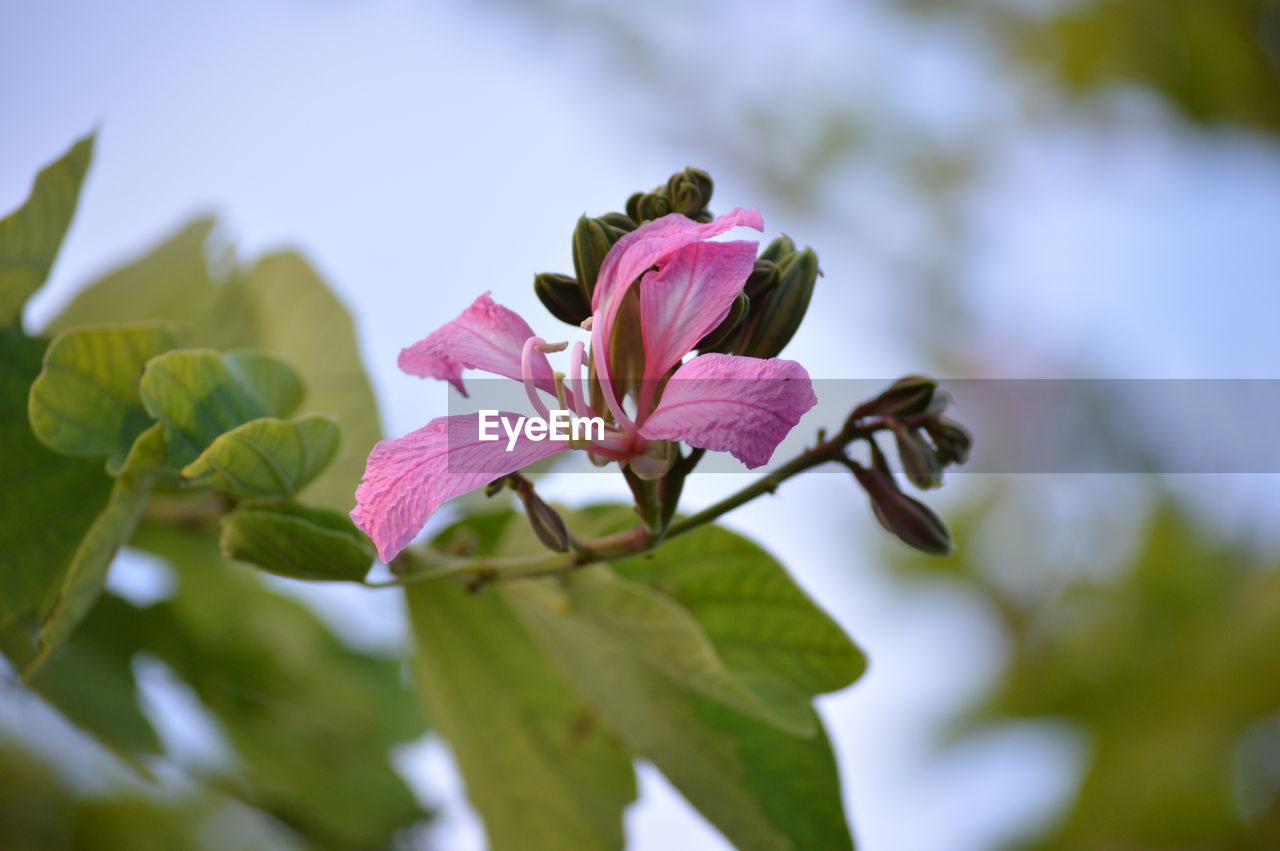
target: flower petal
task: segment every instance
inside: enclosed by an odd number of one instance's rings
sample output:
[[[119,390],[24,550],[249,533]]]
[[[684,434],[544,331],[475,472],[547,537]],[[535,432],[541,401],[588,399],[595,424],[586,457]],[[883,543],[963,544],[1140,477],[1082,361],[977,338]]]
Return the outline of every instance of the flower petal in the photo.
[[[736,209],[710,223],[698,223],[680,214],[674,213],[649,222],[620,238],[607,255],[600,270],[592,301],[593,313],[619,298],[622,292],[646,270],[686,245],[714,237],[740,225],[763,231],[763,220],[758,210]]]
[[[658,407],[640,427],[640,434],[647,439],[682,441],[692,446],[718,451],[728,451],[752,469],[767,463],[779,443],[817,401],[808,374],[799,363],[781,359],[764,359],[718,354],[704,354],[693,359],[679,368],[667,384]]]
[[[465,397],[466,390],[461,378],[463,369],[478,369],[518,380],[522,379],[521,366],[522,348],[526,340],[536,335],[528,324],[515,312],[493,301],[488,291],[479,297],[456,319],[446,324],[425,338],[402,350],[397,363],[404,372],[412,375],[447,380]],[[553,371],[545,355],[535,351],[532,364],[535,386],[555,394]]]
[[[388,562],[414,539],[441,504],[453,498],[477,489],[492,481],[569,447],[566,441],[531,441],[521,436],[508,453],[506,436],[496,441],[479,441],[478,414],[436,418],[424,427],[401,438],[380,441],[371,451],[364,476],[355,496],[357,504],[350,517],[375,542],[381,561]],[[521,415],[503,412],[499,416],[513,421]]]
[[[645,276],[640,282],[641,320],[645,352],[645,373],[647,378],[661,377],[724,319],[753,269],[757,243],[750,241],[730,242],[696,242],[682,248],[666,259],[662,268]]]

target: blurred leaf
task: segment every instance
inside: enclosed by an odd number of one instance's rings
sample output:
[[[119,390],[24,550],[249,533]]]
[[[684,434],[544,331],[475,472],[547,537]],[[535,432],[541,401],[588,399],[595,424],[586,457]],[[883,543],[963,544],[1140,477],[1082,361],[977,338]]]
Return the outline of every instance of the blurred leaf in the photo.
[[[498,594],[469,595],[458,584],[435,582],[405,588],[417,651],[414,668],[430,717],[443,733],[465,778],[470,799],[484,819],[490,847],[496,851],[578,848],[622,848],[622,810],[636,795],[630,759],[600,726],[592,709],[581,700],[539,648],[533,645]],[[442,538],[467,533],[490,551],[511,514],[466,520]]]
[[[159,474],[171,472],[167,464],[168,454],[164,438],[164,426],[158,422],[153,424],[137,437],[125,458],[119,463],[114,463],[112,459],[108,460],[106,470],[113,476],[129,473],[154,473]]]
[[[287,363],[263,351],[240,349],[221,353],[222,361],[239,384],[255,396],[272,417],[288,417],[301,405],[306,390],[297,372]]]
[[[338,510],[349,510],[369,451],[381,436],[376,400],[363,368],[352,317],[304,259],[291,251],[268,256],[246,271],[235,270],[227,264],[211,272],[205,244],[214,223],[200,218],[150,253],[87,288],[49,328],[61,331],[78,325],[130,319],[164,319],[189,324],[193,342],[218,347],[256,346],[281,357],[295,369],[306,388],[304,412],[336,415],[343,430],[343,443],[332,464],[306,489],[307,500]]]
[[[353,506],[353,494],[363,474],[367,454],[382,435],[376,400],[362,363],[354,326],[348,311],[302,257],[288,252],[266,257],[228,286],[228,296],[242,299],[247,307],[254,345],[282,356],[296,369],[308,392],[302,411],[335,415],[342,429],[343,442],[334,460],[303,493],[307,501],[345,512]]]
[[[60,335],[48,348],[41,373],[30,388],[29,412],[32,430],[40,440],[60,453],[77,456],[107,456],[121,464],[137,437],[152,423],[139,397],[138,382],[147,361],[178,344],[171,328],[149,324],[142,325],[77,330]]]
[[[37,656],[24,670],[24,676],[28,676],[63,643],[88,612],[102,591],[110,565],[120,547],[127,542],[138,522],[152,484],[150,477],[125,475],[116,479],[109,500],[80,542],[62,578],[57,595],[50,610],[42,622]]]
[[[269,418],[253,420],[218,436],[197,459],[182,469],[182,476],[193,484],[211,484],[242,497],[289,497],[314,479],[332,459],[339,445],[339,433],[336,421],[329,417],[314,415],[290,421]]]
[[[160,743],[148,719],[139,707],[131,664],[133,655],[139,646],[137,612],[133,606],[113,596],[104,595],[60,652],[26,680],[26,684],[57,709],[70,721],[93,735],[107,747],[137,767],[137,755],[160,753]],[[12,659],[23,659],[26,650],[10,635],[0,636],[6,654]]]
[[[389,764],[390,749],[423,733],[422,716],[404,683],[397,660],[348,650],[305,606],[265,588],[251,569],[227,563],[218,553],[216,541],[144,525],[133,544],[167,558],[179,576],[179,594],[146,610],[154,628],[148,649],[187,682],[220,723],[238,755],[236,772],[224,782],[249,804],[263,808],[320,847],[388,847],[397,831],[411,827],[425,816],[407,787]]]
[[[44,332],[51,335],[84,326],[133,322],[143,320],[176,322],[188,325],[194,344],[226,347],[250,345],[249,339],[212,339],[204,330],[216,317],[214,306],[219,288],[210,275],[206,244],[216,223],[210,218],[200,218],[193,221],[155,247],[82,290],[60,315],[49,323]]]
[[[336,512],[286,503],[243,504],[223,520],[220,541],[221,550],[225,556],[247,562],[278,575],[307,580],[334,580],[363,581],[376,557],[371,542],[357,529],[347,516]]]
[[[166,353],[147,362],[139,387],[143,405],[151,416],[163,423],[169,455],[174,466],[184,467],[194,461],[222,434],[250,421],[282,413],[268,408],[267,401],[281,401],[279,372],[289,367],[274,359],[257,353],[232,352],[220,353],[210,350],[183,350]]]
[[[37,177],[28,198],[20,208],[0,222],[0,323],[19,322],[25,302],[45,282],[75,213],[82,183],[92,159],[94,136],[90,134],[77,142],[60,159],[43,169]]]
[[[39,616],[51,606],[62,575],[79,542],[108,499],[111,483],[100,461],[65,457],[46,448],[33,434],[26,415],[29,386],[39,372],[46,342],[24,336],[16,326],[0,326],[0,444],[5,448],[0,454],[0,549],[0,627],[21,616],[31,623],[32,636]],[[16,665],[23,665],[27,659],[13,659]]]
[[[1067,4],[1044,25],[1025,25],[1021,46],[1028,61],[1050,64],[1067,86],[1076,92],[1091,92],[1104,86],[1140,82],[1160,91],[1193,120],[1240,123],[1276,133],[1280,126],[1280,11],[1272,0],[1096,0]]]

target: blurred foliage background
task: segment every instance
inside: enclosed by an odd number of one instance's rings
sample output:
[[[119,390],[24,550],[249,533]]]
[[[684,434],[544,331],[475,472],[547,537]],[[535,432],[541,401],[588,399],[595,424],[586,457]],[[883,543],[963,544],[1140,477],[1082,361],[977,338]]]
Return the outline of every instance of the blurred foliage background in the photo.
[[[1144,267],[1099,301],[1070,226],[1034,198],[999,194],[1006,171],[1052,147],[1085,138],[1098,211],[1107,208],[1107,169],[1136,169],[1177,145],[1251,159],[1262,186],[1280,158],[1280,5],[1262,0],[885,0],[869,4],[807,3],[789,8],[660,3],[644,10],[586,0],[488,0],[469,12],[488,29],[520,32],[544,57],[591,82],[571,91],[630,138],[707,168],[753,205],[787,210],[786,222],[854,281],[829,282],[827,330],[850,327],[877,342],[858,374],[926,369],[945,377],[1090,376],[1186,369],[1222,375],[1224,362],[1180,359],[1153,331],[1167,302],[1204,314],[1183,347],[1237,352],[1236,368],[1273,378],[1276,265],[1240,269],[1206,208],[1191,230],[1210,247],[1180,278],[1143,280]],[[813,570],[841,574],[849,594],[871,580],[910,600],[946,596],[976,621],[986,659],[956,699],[928,717],[940,782],[963,785],[968,777],[946,759],[992,733],[1032,722],[1072,755],[1054,763],[1061,793],[1035,812],[1015,813],[979,840],[958,827],[972,812],[946,811],[965,843],[947,844],[948,826],[922,836],[879,812],[871,784],[854,782],[852,816],[868,847],[1280,848],[1280,613],[1273,477],[1151,477],[976,477],[951,495],[960,553],[939,563],[904,558],[888,549],[857,557],[874,539],[851,533]],[[389,657],[351,650],[304,606],[252,581],[208,584],[211,575],[239,575],[210,553],[208,574],[180,573],[180,592],[139,619],[127,600],[109,597],[36,690],[74,719],[78,658],[120,654],[91,699],[118,702],[120,715],[104,735],[146,745],[155,736],[149,716],[130,703],[132,647],[174,673],[214,712],[232,752],[264,740],[292,770],[284,780],[268,766],[153,765],[161,786],[144,785],[103,757],[68,756],[64,751],[93,748],[56,725],[23,726],[24,711],[8,712],[0,776],[0,843],[7,847],[192,847],[213,834],[239,847],[379,846],[424,816],[383,759],[390,747],[422,732],[388,707],[402,700]],[[67,309],[76,321],[107,321],[138,309],[111,293],[149,275],[226,276],[225,287],[266,274],[299,281],[311,273],[290,254],[231,272],[200,254],[209,224],[195,222],[151,256],[110,275]],[[1019,280],[1022,302],[984,284],[992,202],[1001,207],[997,227],[1029,218],[1066,263],[1066,284]],[[253,318],[227,326],[270,347],[314,346],[299,363],[316,365],[310,380],[346,387],[351,355],[324,360],[328,334],[292,341],[310,306],[281,327],[260,328]],[[1021,337],[993,320],[1039,300],[1089,318],[1041,340],[1032,322]],[[861,506],[832,480],[816,493],[862,524]],[[304,780],[349,776],[353,798],[329,801]],[[367,435],[379,431],[369,396],[350,406]],[[142,309],[200,316],[205,304],[185,299]],[[812,335],[806,363],[819,363],[835,344]],[[218,617],[208,624],[181,602],[197,594]],[[4,700],[13,708],[32,699],[10,678]],[[874,672],[893,660],[867,639]],[[158,537],[146,545],[163,558],[170,543]],[[1157,238],[1147,249],[1185,258]],[[1262,284],[1241,289],[1233,274]],[[1137,154],[1107,161],[1120,147]],[[342,509],[343,490],[325,503]]]

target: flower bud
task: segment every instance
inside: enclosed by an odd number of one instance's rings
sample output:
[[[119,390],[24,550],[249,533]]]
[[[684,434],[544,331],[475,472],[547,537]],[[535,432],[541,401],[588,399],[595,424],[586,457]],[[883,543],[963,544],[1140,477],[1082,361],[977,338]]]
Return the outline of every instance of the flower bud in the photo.
[[[607,224],[598,219],[584,216],[579,219],[574,231],[572,250],[576,275],[581,284],[586,301],[589,303],[595,288],[600,268],[610,248],[622,236],[622,231]]]
[[[908,478],[916,487],[925,490],[937,487],[942,484],[942,465],[934,450],[921,436],[918,431],[909,429],[897,420],[892,420],[891,426],[895,439],[900,461]]]
[[[874,416],[896,417],[909,416],[924,413],[932,404],[937,386],[937,382],[927,376],[909,375],[899,379],[877,397],[859,406],[854,413],[855,418]]]
[[[536,294],[545,307],[558,319],[568,324],[577,326],[591,314],[590,305],[578,280],[569,276],[553,273],[542,273],[535,276],[534,286]]]
[[[665,192],[670,204],[671,211],[692,217],[705,209],[710,202],[713,190],[713,182],[707,173],[699,169],[689,167],[675,174],[668,181]]]
[[[602,222],[608,225],[624,232],[629,232],[637,228],[637,224],[631,217],[626,214],[618,212],[610,212],[598,217]]]
[[[754,309],[738,345],[738,354],[767,359],[778,355],[798,330],[808,307],[819,272],[817,255],[808,248],[782,259],[778,264],[778,282],[763,298],[756,301],[758,308]]]
[[[772,240],[760,254],[759,259],[779,263],[782,259],[796,252],[796,248],[794,243],[789,237],[784,234]]]
[[[859,483],[869,496],[874,514],[881,525],[907,545],[931,555],[949,555],[953,550],[952,538],[945,524],[924,504],[902,493],[897,487],[892,477],[878,469],[869,469],[853,463],[851,467]]]
[[[568,552],[571,541],[566,525],[558,513],[537,495],[532,486],[527,480],[522,478],[517,480],[516,490],[523,504],[532,529],[541,542],[550,549],[556,552]]]
[[[771,260],[757,259],[753,271],[748,278],[744,286],[745,293],[752,298],[757,298],[773,288],[779,281],[778,265]]]
[[[748,313],[750,304],[750,298],[746,292],[740,292],[735,300],[724,320],[701,340],[696,347],[702,353],[727,350],[733,333],[739,326]]]
[[[940,417],[927,423],[925,429],[937,448],[937,455],[942,464],[966,464],[972,447],[972,436],[963,426],[949,419]]]
[[[662,191],[645,194],[640,201],[638,207],[641,222],[657,219],[672,212],[669,200]]]

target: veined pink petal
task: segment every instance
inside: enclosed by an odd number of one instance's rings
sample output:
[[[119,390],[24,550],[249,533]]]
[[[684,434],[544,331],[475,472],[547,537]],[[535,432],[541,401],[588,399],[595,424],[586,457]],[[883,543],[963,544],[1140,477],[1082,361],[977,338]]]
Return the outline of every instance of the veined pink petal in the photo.
[[[593,314],[612,301],[648,268],[660,264],[663,259],[688,244],[711,238],[740,225],[763,231],[763,220],[758,210],[735,209],[709,223],[698,223],[680,214],[674,213],[649,222],[620,238],[607,255],[601,267],[592,301]]]
[[[497,431],[502,437],[496,441],[479,441],[478,414],[436,418],[424,427],[404,437],[380,441],[371,451],[362,481],[355,494],[356,506],[350,517],[374,542],[382,561],[388,562],[409,544],[443,503],[569,447],[567,442],[547,440],[531,441],[521,435],[510,452],[506,451],[507,439],[500,426]],[[502,412],[499,417],[513,421],[521,415]]]
[[[780,359],[765,359],[704,353],[680,367],[666,385],[657,409],[642,424],[638,432],[647,439],[681,441],[695,447],[729,452],[753,469],[768,462],[778,444],[817,401],[808,373],[798,362]]]
[[[466,390],[461,377],[463,369],[477,369],[520,380],[522,347],[527,339],[536,336],[528,324],[515,312],[493,301],[488,291],[479,297],[456,319],[444,325],[425,338],[402,350],[397,363],[404,372],[412,375],[447,380],[465,396]],[[538,388],[554,394],[553,371],[545,355],[535,351],[532,363],[534,381]]]
[[[748,241],[730,242],[696,242],[685,246],[667,258],[661,269],[645,276],[640,282],[641,320],[645,352],[645,378],[659,378],[691,351],[700,339],[716,328],[727,315],[753,268],[758,243]]]

